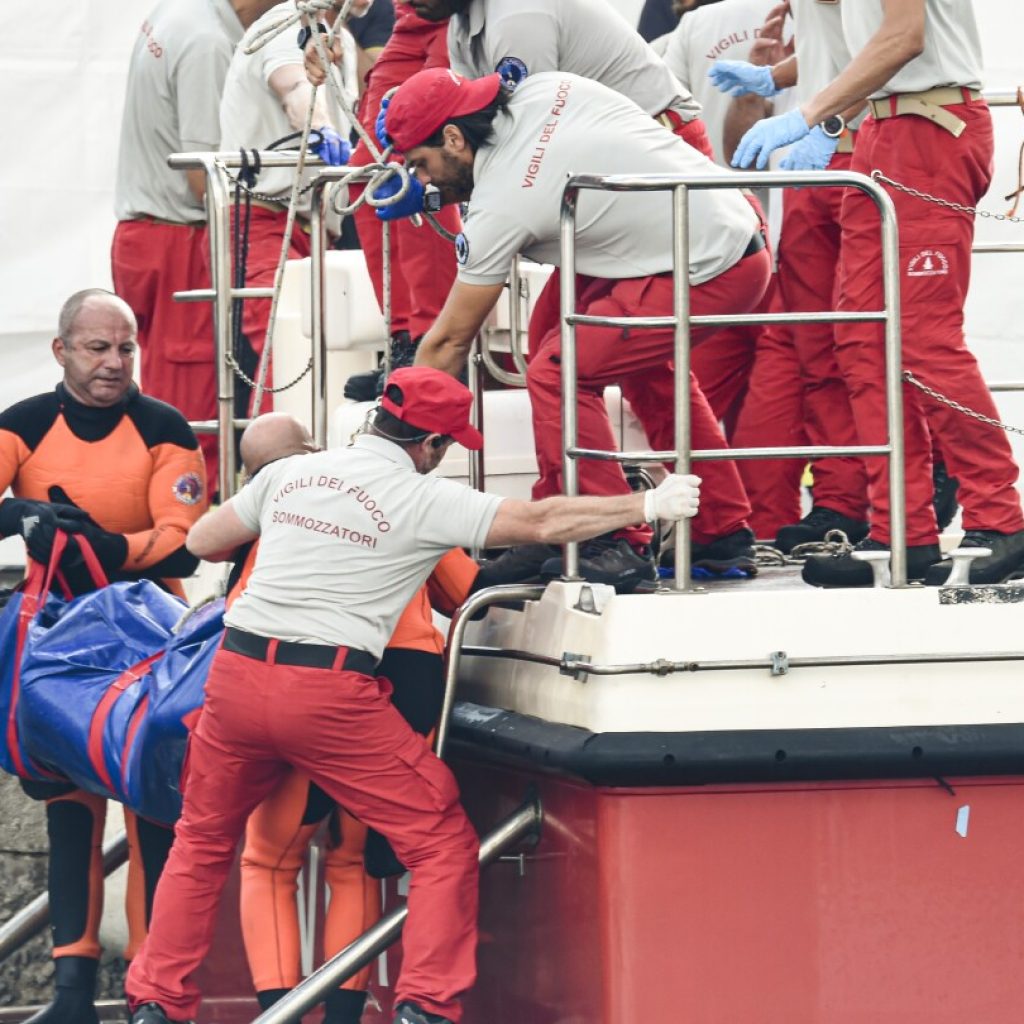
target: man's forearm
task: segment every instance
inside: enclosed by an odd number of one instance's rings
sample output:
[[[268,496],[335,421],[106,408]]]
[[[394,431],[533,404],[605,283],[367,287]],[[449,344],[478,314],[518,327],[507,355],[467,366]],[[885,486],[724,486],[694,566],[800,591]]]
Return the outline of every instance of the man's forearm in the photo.
[[[472,341],[466,342],[447,337],[439,332],[430,329],[423,337],[418,347],[414,364],[429,366],[446,372],[457,377],[465,367]]]
[[[910,0],[903,9],[894,7],[893,0],[888,1],[882,26],[840,74],[824,89],[801,106],[801,112],[809,125],[814,125],[828,117],[861,103],[882,86],[902,68],[922,52],[924,44],[924,23],[923,0]],[[899,19],[893,15],[894,10],[900,12]]]
[[[771,70],[772,78],[777,88],[781,90],[793,87],[798,81],[798,61],[795,54],[772,66]]]
[[[553,497],[540,502],[539,506],[546,506],[542,523],[543,541],[555,544],[588,539],[621,528],[642,522],[644,515],[644,493],[639,492],[622,495],[610,496]]]

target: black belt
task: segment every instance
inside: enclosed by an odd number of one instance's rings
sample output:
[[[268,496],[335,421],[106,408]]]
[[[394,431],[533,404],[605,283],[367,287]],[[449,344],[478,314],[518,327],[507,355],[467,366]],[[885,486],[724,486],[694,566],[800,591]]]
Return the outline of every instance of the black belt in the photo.
[[[767,244],[764,234],[760,229],[751,238],[740,258],[744,259],[753,255],[765,248]]]
[[[276,649],[273,653],[273,664],[351,671],[373,676],[376,672],[378,660],[367,652],[352,648],[278,640],[254,634],[232,627],[227,627],[222,645],[225,650],[261,661],[270,661],[271,644],[276,644]]]

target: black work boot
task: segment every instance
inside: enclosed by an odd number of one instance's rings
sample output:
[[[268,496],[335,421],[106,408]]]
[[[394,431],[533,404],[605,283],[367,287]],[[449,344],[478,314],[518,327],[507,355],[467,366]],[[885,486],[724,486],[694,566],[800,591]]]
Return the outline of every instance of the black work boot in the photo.
[[[415,1002],[404,1001],[395,1008],[394,1024],[452,1024],[449,1018],[427,1012],[421,1009]]]
[[[651,548],[646,545],[636,547],[624,538],[602,536],[583,543],[580,549],[579,562],[579,573],[587,582],[613,585],[618,593],[631,593],[641,582],[657,580],[657,568]],[[551,579],[563,575],[564,569],[563,557],[561,551],[541,566],[541,577]]]
[[[507,549],[496,558],[482,561],[477,581],[476,590],[491,586],[517,583],[536,582],[541,581],[541,568],[545,562],[558,555],[560,550],[557,546],[546,544],[521,544]]]
[[[745,526],[739,529],[705,544],[693,543],[691,550],[691,574],[693,578],[743,578],[756,576],[758,571],[755,552],[753,547],[755,539],[752,531]]]
[[[54,959],[55,997],[53,1002],[30,1018],[25,1024],[98,1024],[99,1019],[94,1004],[98,961],[94,958],[74,956],[62,956]]]
[[[802,578],[806,583],[821,587],[873,587],[873,574],[870,563],[853,559],[851,551],[843,554],[816,556],[807,559],[802,569]],[[924,580],[929,569],[942,556],[938,544],[907,546],[907,580]],[[855,546],[854,551],[888,551],[890,546],[870,538],[866,538]]]
[[[933,506],[940,533],[946,529],[952,521],[958,508],[958,479],[949,476],[944,463],[936,461],[933,465]]]
[[[368,993],[364,990],[353,990],[339,989],[330,993],[324,1003],[325,1009],[323,1024],[359,1024],[363,1013]]]
[[[788,553],[799,544],[824,541],[829,531],[838,530],[844,533],[851,544],[856,544],[867,536],[869,529],[869,524],[822,506],[814,506],[808,514],[796,524],[784,526],[779,529],[773,545],[784,553]]]
[[[382,366],[377,369],[351,375],[346,382],[343,392],[345,398],[359,402],[374,401],[382,395],[384,386],[384,370]],[[407,330],[401,330],[392,334],[390,342],[391,370],[413,365],[419,341],[413,341]]]
[[[131,1024],[190,1024],[190,1022],[178,1021],[169,1017],[161,1006],[154,1002],[147,1002],[139,1006],[134,1012],[131,1019]]]
[[[992,550],[991,556],[973,559],[969,572],[969,584],[990,584],[1024,576],[1024,530],[1008,534],[987,530],[968,530],[959,546],[963,548],[987,548]],[[924,578],[926,585],[937,586],[945,583],[951,571],[952,560],[944,559],[931,565]]]

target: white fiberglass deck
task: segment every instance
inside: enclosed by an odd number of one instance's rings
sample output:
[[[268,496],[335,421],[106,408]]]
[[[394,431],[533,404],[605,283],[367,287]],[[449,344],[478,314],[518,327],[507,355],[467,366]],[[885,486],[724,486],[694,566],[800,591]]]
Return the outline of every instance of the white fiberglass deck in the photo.
[[[765,570],[757,580],[711,583],[702,593],[616,595],[608,587],[592,587],[599,613],[576,609],[583,584],[552,582],[540,600],[519,609],[495,608],[467,631],[466,644],[552,657],[581,656],[596,665],[686,661],[695,667],[662,675],[646,672],[617,675],[584,674],[578,678],[553,666],[502,657],[464,657],[458,698],[600,733],[917,726],[1024,722],[1019,603],[940,604],[939,588],[820,590],[801,583],[796,567]],[[772,653],[784,651],[787,671],[772,675]],[[854,663],[801,666],[800,661],[851,658]],[[723,663],[752,662],[752,667],[722,667]],[[906,663],[919,655],[924,663]]]

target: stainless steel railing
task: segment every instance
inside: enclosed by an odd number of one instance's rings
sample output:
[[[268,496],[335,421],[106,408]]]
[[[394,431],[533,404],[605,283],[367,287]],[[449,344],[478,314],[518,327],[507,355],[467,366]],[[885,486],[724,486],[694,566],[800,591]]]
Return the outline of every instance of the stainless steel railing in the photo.
[[[366,932],[305,979],[273,1006],[256,1018],[253,1024],[294,1024],[307,1012],[313,1009],[334,990],[372,961],[399,938],[408,914],[408,907],[402,906],[393,910]],[[530,836],[538,836],[542,823],[542,810],[539,801],[535,799],[523,804],[480,841],[479,862],[481,868],[497,859],[501,854]]]
[[[905,503],[902,429],[893,430],[892,424],[903,426],[897,229],[893,202],[879,184],[856,172],[776,172],[699,175],[575,175],[565,184],[561,208],[561,257],[563,489],[567,495],[578,495],[578,459],[585,458],[623,462],[671,462],[679,473],[690,473],[691,460],[840,455],[885,455],[889,457],[892,543],[891,566],[892,587],[906,586]],[[887,441],[885,445],[776,447],[691,451],[689,357],[691,326],[727,326],[755,323],[883,322],[885,326]],[[788,186],[853,187],[866,193],[880,211],[884,308],[880,311],[693,316],[690,311],[688,199],[691,189],[771,188]],[[658,317],[594,317],[576,312],[575,232],[578,197],[582,190],[614,191],[671,191],[673,208],[673,315]],[[675,451],[666,452],[648,451],[612,452],[578,448],[576,327],[582,325],[630,328],[671,327],[674,331],[675,398]],[[691,592],[689,526],[685,519],[677,527],[674,591]],[[580,579],[578,543],[565,545],[565,579]]]

